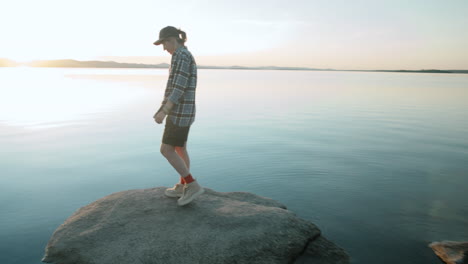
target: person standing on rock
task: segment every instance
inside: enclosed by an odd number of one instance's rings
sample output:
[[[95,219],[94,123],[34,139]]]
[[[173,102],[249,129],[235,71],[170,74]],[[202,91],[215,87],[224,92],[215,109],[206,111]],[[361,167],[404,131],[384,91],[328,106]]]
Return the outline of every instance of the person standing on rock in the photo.
[[[160,108],[153,117],[158,124],[161,124],[166,117],[165,128],[160,149],[162,154],[180,175],[180,182],[175,184],[174,187],[165,190],[165,194],[170,197],[180,197],[177,202],[181,206],[188,204],[205,191],[192,176],[190,172],[190,161],[187,149],[187,142],[189,130],[194,121],[196,112],[195,105],[195,96],[197,80],[197,66],[194,58],[191,53],[184,44],[187,38],[185,32],[172,26],[168,26],[160,30],[159,39],[152,44],[157,45],[163,44],[163,49],[172,55],[169,76],[163,100]]]

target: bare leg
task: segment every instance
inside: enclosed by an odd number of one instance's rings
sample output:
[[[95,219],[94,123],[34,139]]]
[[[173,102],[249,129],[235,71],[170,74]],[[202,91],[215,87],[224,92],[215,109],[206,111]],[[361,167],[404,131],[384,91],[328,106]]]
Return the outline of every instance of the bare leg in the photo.
[[[186,141],[183,147],[180,147],[176,146],[175,149],[176,153],[183,159],[188,170],[190,171],[190,161],[186,146],[187,142]]]
[[[169,145],[162,143],[161,145],[161,149],[160,149],[162,154],[169,162],[179,174],[180,176],[184,177],[190,174],[189,170],[186,165],[185,161],[176,153],[175,148],[174,146]]]

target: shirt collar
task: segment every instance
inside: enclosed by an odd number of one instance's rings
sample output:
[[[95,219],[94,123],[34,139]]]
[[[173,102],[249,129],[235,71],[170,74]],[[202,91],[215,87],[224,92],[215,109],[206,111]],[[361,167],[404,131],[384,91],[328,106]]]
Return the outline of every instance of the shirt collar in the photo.
[[[174,53],[174,55],[178,54],[179,53],[184,49],[187,47],[183,46],[179,46]]]

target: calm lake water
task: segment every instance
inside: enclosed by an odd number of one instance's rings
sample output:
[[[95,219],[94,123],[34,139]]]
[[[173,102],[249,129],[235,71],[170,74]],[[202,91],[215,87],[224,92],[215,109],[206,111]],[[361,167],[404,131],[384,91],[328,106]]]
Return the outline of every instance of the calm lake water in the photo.
[[[353,263],[396,263],[427,264],[440,262],[427,245],[434,240],[468,240],[468,75],[444,74],[296,71],[199,70],[197,97],[197,116],[190,132],[188,145],[193,175],[204,186],[222,192],[239,191],[250,192],[282,202],[299,216],[315,223],[326,237],[345,249],[351,255]],[[168,75],[168,69],[112,69],[0,68],[0,253],[2,263],[19,264],[39,264],[50,236],[59,225],[79,208],[111,193],[130,189],[171,186],[180,179],[176,172],[160,154],[159,149],[164,126],[156,124],[152,117],[160,105]]]

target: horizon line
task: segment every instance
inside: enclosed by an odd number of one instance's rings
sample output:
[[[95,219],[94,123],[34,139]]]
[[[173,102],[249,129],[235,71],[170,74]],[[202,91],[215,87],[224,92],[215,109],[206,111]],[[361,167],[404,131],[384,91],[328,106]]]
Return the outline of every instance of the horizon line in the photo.
[[[400,69],[392,69],[388,70],[376,69],[347,69],[349,70],[330,68],[316,68],[300,66],[276,66],[272,65],[266,66],[244,66],[236,65],[226,66],[204,65],[198,65],[196,66],[205,68],[207,67],[223,69],[233,69],[231,68],[240,69],[248,69],[277,68],[277,70],[285,69],[296,70],[326,71],[378,71],[401,72],[426,72],[430,71],[451,73],[450,71],[466,71],[468,74],[468,70],[460,69],[433,69],[435,68],[427,69],[412,70]],[[3,60],[14,64],[15,65],[0,66],[1,67],[18,67],[24,66],[40,68],[43,67],[55,67],[53,66],[39,66],[29,65],[39,62],[52,62],[71,61],[81,63],[93,63],[91,62],[112,63],[118,65],[137,65],[146,66],[144,68],[162,68],[160,67],[150,67],[152,66],[167,65],[171,66],[169,63],[163,62],[155,64],[151,64],[135,62],[118,62],[110,60],[83,60],[83,61],[72,59],[54,59],[50,60],[46,59],[42,60],[18,61],[6,58],[0,58],[0,62]],[[71,66],[57,66],[57,68],[106,68],[101,66],[93,67]],[[137,67],[108,67],[111,68],[139,68]]]

